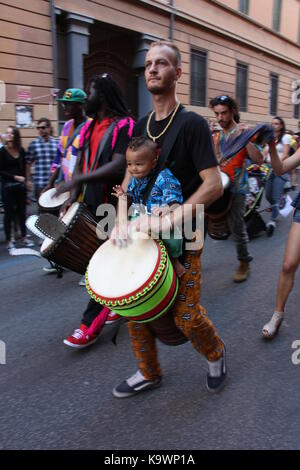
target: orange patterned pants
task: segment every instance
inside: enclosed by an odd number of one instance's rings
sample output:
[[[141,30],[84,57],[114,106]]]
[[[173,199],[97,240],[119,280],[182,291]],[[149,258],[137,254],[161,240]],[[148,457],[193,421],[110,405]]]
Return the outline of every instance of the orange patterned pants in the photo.
[[[184,264],[186,272],[180,280],[178,294],[174,305],[172,308],[175,322],[177,326],[191,342],[196,350],[203,355],[210,361],[215,361],[221,358],[223,348],[223,344],[220,337],[214,327],[212,323],[207,316],[206,311],[200,304],[201,274],[201,250],[197,251],[186,251],[185,255]],[[146,324],[130,322],[128,324],[131,344],[141,372],[144,374],[145,378],[149,380],[162,375],[158,357],[155,337]]]

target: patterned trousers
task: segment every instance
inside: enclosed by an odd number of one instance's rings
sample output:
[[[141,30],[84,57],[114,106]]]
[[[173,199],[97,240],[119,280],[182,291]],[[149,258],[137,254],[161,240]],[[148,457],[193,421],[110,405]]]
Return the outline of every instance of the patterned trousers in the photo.
[[[201,250],[196,251],[186,251],[184,261],[186,272],[179,281],[179,288],[177,297],[174,305],[172,309],[176,326],[182,331],[188,340],[190,340],[196,350],[210,361],[215,361],[221,358],[223,348],[223,344],[220,337],[214,327],[212,323],[207,316],[206,311],[200,304],[201,272]],[[154,335],[145,323],[139,323],[129,322],[128,325],[132,348],[140,369],[146,379],[150,380],[162,375],[157,353],[156,340]]]

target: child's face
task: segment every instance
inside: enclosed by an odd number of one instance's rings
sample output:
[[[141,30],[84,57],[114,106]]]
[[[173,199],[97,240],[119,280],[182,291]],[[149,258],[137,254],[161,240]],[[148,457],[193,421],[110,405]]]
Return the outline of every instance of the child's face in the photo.
[[[127,165],[128,170],[131,175],[136,178],[142,178],[148,175],[151,171],[151,170],[155,168],[157,161],[157,156],[152,153],[148,148],[142,147],[134,151],[132,149],[128,149],[126,153],[126,157]]]

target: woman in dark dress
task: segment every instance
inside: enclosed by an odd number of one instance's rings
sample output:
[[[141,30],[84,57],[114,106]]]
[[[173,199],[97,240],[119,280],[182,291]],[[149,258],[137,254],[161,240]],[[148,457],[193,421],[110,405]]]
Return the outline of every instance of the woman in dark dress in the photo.
[[[25,151],[21,145],[21,138],[19,130],[15,127],[9,126],[6,133],[4,145],[0,150],[0,175],[2,179],[3,190],[4,218],[4,226],[7,244],[9,250],[13,249],[15,246],[11,236],[11,231],[12,223],[16,214],[20,225],[22,240],[26,246],[33,246],[33,242],[26,238],[26,228],[25,224],[26,212],[26,193],[27,187],[26,183],[25,160]]]

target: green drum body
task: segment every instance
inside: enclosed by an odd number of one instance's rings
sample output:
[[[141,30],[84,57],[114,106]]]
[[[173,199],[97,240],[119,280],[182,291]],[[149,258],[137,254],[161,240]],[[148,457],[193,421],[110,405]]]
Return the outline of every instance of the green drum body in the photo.
[[[162,241],[141,238],[137,239],[126,248],[120,248],[113,245],[111,241],[105,242],[95,253],[91,259],[86,272],[86,287],[91,297],[97,302],[131,321],[147,323],[156,320],[169,310],[175,300],[178,289],[178,281],[165,247]]]

